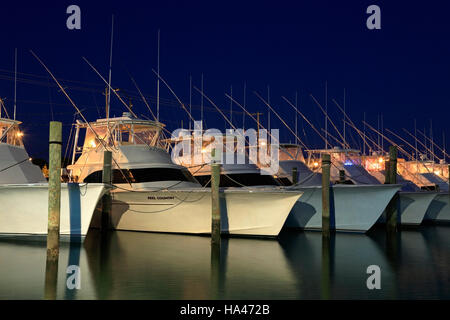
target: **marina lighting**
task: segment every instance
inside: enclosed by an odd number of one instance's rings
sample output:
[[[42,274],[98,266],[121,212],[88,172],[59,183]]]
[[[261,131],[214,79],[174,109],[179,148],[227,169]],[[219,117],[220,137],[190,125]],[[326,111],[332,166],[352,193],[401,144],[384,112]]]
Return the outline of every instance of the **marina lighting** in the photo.
[[[264,142],[263,140],[260,144],[263,146],[267,145],[266,144],[265,140]]]
[[[314,162],[313,166],[314,164],[314,167],[318,167],[319,165],[319,163],[318,162]]]
[[[24,133],[20,131],[18,131],[16,135],[18,136],[16,137],[23,137]]]
[[[206,148],[202,148],[201,153],[206,153],[207,152]]]
[[[379,158],[378,162],[379,160],[379,163],[383,163],[384,161],[384,159],[383,158]]]

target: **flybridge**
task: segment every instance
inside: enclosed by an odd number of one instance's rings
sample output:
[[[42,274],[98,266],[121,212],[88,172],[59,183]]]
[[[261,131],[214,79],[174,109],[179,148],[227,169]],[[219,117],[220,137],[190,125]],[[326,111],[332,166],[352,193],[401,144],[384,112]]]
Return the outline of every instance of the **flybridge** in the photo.
[[[5,143],[14,146],[18,146],[23,147],[23,143],[22,140],[23,136],[23,132],[20,130],[19,126],[21,122],[14,120],[2,118],[0,118],[0,143]]]

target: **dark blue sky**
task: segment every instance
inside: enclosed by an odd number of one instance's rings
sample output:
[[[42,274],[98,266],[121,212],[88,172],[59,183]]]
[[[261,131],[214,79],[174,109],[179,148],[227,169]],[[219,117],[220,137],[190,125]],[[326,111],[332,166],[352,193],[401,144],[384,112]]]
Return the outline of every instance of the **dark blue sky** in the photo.
[[[80,57],[85,56],[106,76],[108,68],[111,14],[115,15],[115,28],[113,68],[113,85],[129,95],[137,95],[127,72],[131,73],[145,94],[152,97],[156,96],[156,79],[151,69],[156,67],[157,45],[157,29],[161,29],[161,74],[171,85],[184,102],[189,103],[189,74],[193,77],[194,85],[200,86],[200,74],[204,73],[205,91],[222,109],[229,110],[229,101],[223,95],[233,86],[234,95],[242,102],[243,84],[247,82],[247,106],[251,112],[268,111],[251,92],[255,90],[266,96],[269,84],[272,104],[293,128],[295,112],[281,98],[282,94],[293,99],[295,91],[299,92],[300,108],[318,126],[323,126],[323,115],[308,95],[313,94],[320,102],[324,102],[324,83],[328,81],[328,102],[330,114],[341,129],[342,117],[330,99],[335,98],[342,104],[344,87],[347,92],[347,110],[355,122],[361,123],[363,112],[367,112],[367,121],[377,127],[377,115],[383,113],[385,127],[401,132],[403,127],[413,130],[413,122],[416,117],[419,129],[429,128],[429,120],[433,119],[434,135],[439,144],[450,115],[448,89],[450,82],[449,4],[445,1],[414,2],[410,1],[203,1],[3,1],[0,5],[0,31],[2,43],[0,54],[0,96],[6,99],[7,108],[12,114],[13,92],[14,48],[18,47],[18,119],[24,122],[25,142],[31,156],[47,158],[48,123],[52,118],[64,122],[64,139],[67,140],[74,111],[29,51],[34,50],[59,79],[72,80],[63,82],[76,103],[91,121],[104,111],[103,83]],[[180,125],[181,120],[187,121],[187,117],[166,88],[161,85],[161,119],[172,130]],[[81,30],[66,29],[66,7],[72,4],[80,5],[82,15]],[[381,7],[381,30],[367,30],[366,25],[366,7],[375,3]],[[208,127],[224,128],[224,121],[205,101],[205,118]],[[307,137],[301,136],[311,147],[323,147],[323,142],[303,123]],[[294,139],[272,114],[272,127],[281,128],[283,141]],[[125,111],[122,105],[113,97],[111,114],[118,115]],[[199,118],[200,95],[193,91],[194,117]],[[135,113],[150,115],[141,101],[133,100]],[[233,115],[240,127],[242,117],[241,113]],[[246,125],[256,126],[247,118]]]

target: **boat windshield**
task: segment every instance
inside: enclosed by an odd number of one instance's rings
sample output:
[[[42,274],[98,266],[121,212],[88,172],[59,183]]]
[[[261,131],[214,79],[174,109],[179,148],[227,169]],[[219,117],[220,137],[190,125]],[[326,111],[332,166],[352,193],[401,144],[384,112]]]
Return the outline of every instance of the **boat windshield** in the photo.
[[[112,171],[113,179],[113,184],[142,183],[164,181],[183,181],[197,183],[196,179],[191,174],[187,169],[167,168],[143,168],[141,169],[121,169],[123,170],[116,169]],[[90,183],[102,183],[102,171],[95,171],[85,178],[83,182]]]
[[[161,141],[159,138],[162,127],[152,121],[136,120],[122,120],[108,121],[100,120],[88,126],[84,126],[86,129],[86,133],[83,148],[83,152],[87,152],[98,147],[101,143],[110,146],[137,145],[160,146]]]
[[[24,134],[23,133],[20,129],[19,127],[19,123],[17,122],[12,121],[8,121],[4,120],[6,121],[0,121],[0,143],[5,143],[10,145],[23,147],[23,143],[22,139]]]

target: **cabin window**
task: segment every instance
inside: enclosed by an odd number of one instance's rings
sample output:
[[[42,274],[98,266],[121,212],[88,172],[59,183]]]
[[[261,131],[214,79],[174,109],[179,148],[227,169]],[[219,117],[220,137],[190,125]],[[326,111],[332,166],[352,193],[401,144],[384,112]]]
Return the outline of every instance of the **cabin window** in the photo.
[[[273,185],[275,186],[280,185],[272,176],[268,175],[263,175],[256,173],[248,173],[246,174],[235,174],[221,175],[220,180],[220,187],[233,187],[252,186],[256,186]],[[194,176],[202,186],[210,187],[210,183],[211,175],[203,175],[199,176]]]
[[[142,169],[125,169],[119,170],[117,169],[113,170],[113,184],[140,183],[162,181],[184,181],[197,183],[196,179],[193,177],[187,169],[163,168],[146,168]],[[102,183],[102,171],[97,171],[92,173],[84,179],[84,182],[89,183]]]

